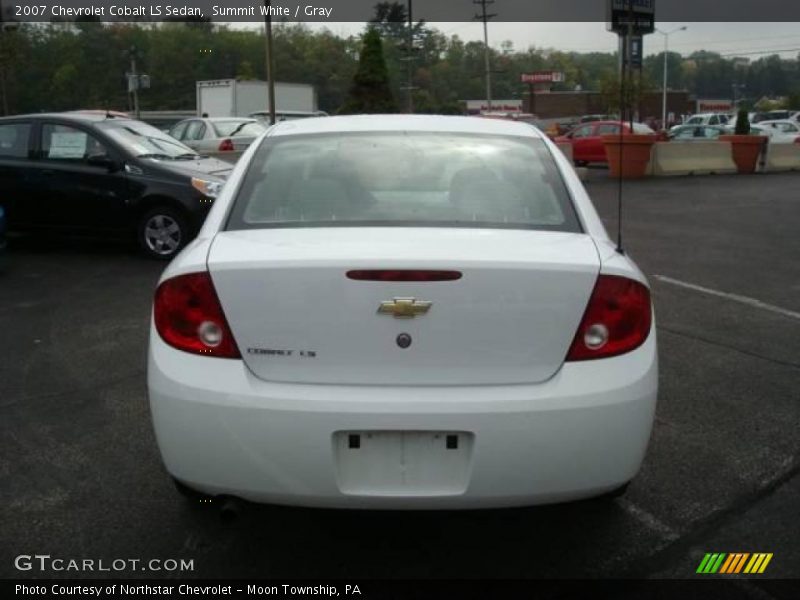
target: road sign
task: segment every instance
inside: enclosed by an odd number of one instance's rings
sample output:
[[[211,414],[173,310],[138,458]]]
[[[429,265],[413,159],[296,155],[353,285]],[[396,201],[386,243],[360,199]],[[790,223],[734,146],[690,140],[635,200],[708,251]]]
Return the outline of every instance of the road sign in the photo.
[[[628,48],[627,57],[629,66],[635,68],[639,68],[642,66],[643,52],[643,37],[640,35],[632,35],[628,40]]]
[[[627,34],[629,21],[631,25],[631,33],[641,35],[653,33],[655,29],[655,0],[607,0],[607,30],[622,34]]]
[[[128,86],[128,92],[131,93],[137,90],[150,88],[150,79],[149,75],[143,74],[134,74],[127,71],[126,75]]]
[[[564,73],[560,71],[536,71],[538,72],[522,73],[520,78],[522,83],[559,83],[565,81]]]

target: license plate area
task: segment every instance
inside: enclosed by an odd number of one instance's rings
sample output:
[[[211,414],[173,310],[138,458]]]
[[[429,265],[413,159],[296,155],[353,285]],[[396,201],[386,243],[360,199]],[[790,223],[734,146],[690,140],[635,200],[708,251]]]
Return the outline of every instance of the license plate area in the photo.
[[[456,495],[464,493],[468,485],[474,437],[472,433],[460,431],[343,431],[334,433],[334,445],[338,487],[343,494],[370,496],[429,496]]]

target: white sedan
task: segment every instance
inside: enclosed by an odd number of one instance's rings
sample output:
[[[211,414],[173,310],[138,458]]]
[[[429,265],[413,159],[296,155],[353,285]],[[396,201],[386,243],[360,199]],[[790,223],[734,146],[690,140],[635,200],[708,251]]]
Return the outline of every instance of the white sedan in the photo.
[[[238,162],[200,232],[163,273],[155,295],[149,350],[148,389],[156,435],[165,466],[184,493],[234,497],[258,502],[325,507],[403,509],[503,507],[555,502],[618,493],[638,473],[648,445],[657,397],[656,332],[647,280],[627,255],[616,250],[572,166],[550,140],[530,125],[511,121],[458,117],[378,115],[297,120],[280,123],[255,142]]]
[[[800,122],[789,120],[773,120],[769,121],[762,121],[758,123],[758,127],[769,132],[770,138],[770,143],[800,143]]]

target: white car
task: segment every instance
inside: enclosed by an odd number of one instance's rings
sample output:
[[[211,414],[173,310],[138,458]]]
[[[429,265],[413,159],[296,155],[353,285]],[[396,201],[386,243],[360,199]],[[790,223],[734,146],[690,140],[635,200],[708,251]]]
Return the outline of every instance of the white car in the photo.
[[[164,271],[156,291],[149,347],[148,388],[156,435],[166,468],[184,492],[238,497],[249,501],[321,507],[408,509],[504,507],[564,501],[618,492],[637,474],[648,446],[657,395],[656,333],[647,279],[609,238],[571,164],[545,135],[523,122],[463,117],[375,115],[289,121],[277,124],[252,145],[237,164],[198,235]]]
[[[759,128],[769,131],[770,139],[770,143],[800,143],[800,122],[789,120],[773,120],[769,121],[762,121],[757,124]]]
[[[729,118],[727,114],[723,113],[700,113],[687,118],[683,123],[676,125],[670,128],[670,131],[682,126],[693,125],[697,126],[704,125],[715,125],[724,126],[728,124]]]

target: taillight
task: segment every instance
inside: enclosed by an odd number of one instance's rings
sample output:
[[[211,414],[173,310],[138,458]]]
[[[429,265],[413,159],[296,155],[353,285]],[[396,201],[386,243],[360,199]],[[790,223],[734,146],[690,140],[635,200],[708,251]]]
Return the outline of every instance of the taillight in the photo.
[[[154,303],[154,319],[156,328],[160,336],[167,344],[186,352],[224,358],[240,358],[241,356],[225,317],[210,276],[207,272],[197,272],[174,277],[161,283],[156,291]]]
[[[231,139],[225,139],[219,144],[218,151],[222,152],[227,151],[235,151],[234,145]]]
[[[420,282],[451,281],[460,279],[463,273],[456,271],[432,270],[352,270],[345,273],[349,279],[363,281],[407,282]]]
[[[600,274],[566,359],[568,361],[576,361],[610,357],[628,352],[640,346],[647,338],[651,325],[651,304],[649,289],[641,283],[624,277]]]
[[[794,143],[800,145],[800,136],[799,136],[795,138]]]

